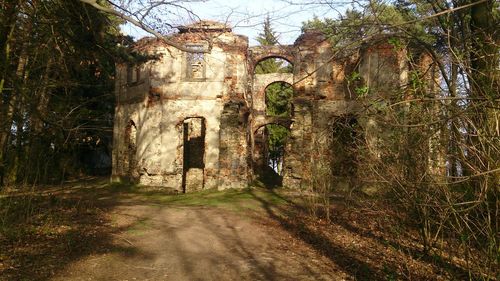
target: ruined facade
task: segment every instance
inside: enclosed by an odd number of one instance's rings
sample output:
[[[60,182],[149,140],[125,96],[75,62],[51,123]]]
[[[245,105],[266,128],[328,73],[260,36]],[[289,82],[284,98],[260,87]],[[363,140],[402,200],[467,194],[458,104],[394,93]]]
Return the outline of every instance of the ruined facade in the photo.
[[[330,127],[332,118],[356,113],[360,106],[347,76],[355,72],[359,73],[368,86],[379,84],[379,90],[404,82],[407,71],[402,54],[384,40],[359,49],[354,55],[340,57],[321,33],[312,31],[303,33],[293,45],[249,47],[247,37],[232,33],[230,28],[220,23],[202,21],[182,28],[170,38],[195,52],[185,52],[154,39],[143,39],[136,45],[136,51],[156,57],[139,65],[117,64],[113,160],[113,180],[131,180],[144,185],[163,186],[184,192],[200,189],[216,188],[220,189],[245,187],[266,169],[267,163],[263,141],[259,129],[268,124],[280,124],[290,130],[290,137],[286,144],[283,168],[283,185],[298,188],[309,185],[314,167],[323,161],[317,146],[327,146],[321,140],[323,132]],[[273,117],[266,114],[265,90],[268,85],[277,81],[286,82],[294,87],[291,117]],[[293,67],[293,73],[255,74],[254,70],[257,64],[267,58],[281,58],[287,60]],[[377,130],[366,121],[368,130]]]

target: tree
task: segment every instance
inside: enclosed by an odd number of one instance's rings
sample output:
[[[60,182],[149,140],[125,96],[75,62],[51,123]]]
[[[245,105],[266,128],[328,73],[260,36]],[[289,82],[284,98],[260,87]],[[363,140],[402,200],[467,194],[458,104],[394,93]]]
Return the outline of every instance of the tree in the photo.
[[[105,0],[101,1],[97,0],[78,0],[81,2],[89,5],[109,15],[115,16],[124,20],[144,30],[158,38],[168,45],[172,46],[182,51],[198,53],[201,51],[199,50],[187,48],[183,45],[171,40],[152,26],[158,27],[159,30],[166,26],[168,30],[175,27],[172,24],[163,22],[160,17],[173,13],[167,8],[178,8],[185,11],[189,17],[199,18],[188,9],[182,6],[183,1],[179,1],[180,3],[169,1],[157,1],[153,2],[145,1],[146,2],[140,1],[135,2],[131,1],[126,2],[126,4],[122,1],[117,1]],[[208,42],[209,46],[208,50],[203,50],[203,52],[209,52],[211,48],[211,43],[209,39]],[[136,7],[134,12],[128,9]],[[148,24],[148,20],[152,20],[152,24]],[[185,1],[189,3],[193,1]]]
[[[291,100],[293,97],[293,88],[290,84],[283,82],[276,82],[269,85],[268,86],[265,91],[266,97],[266,115],[273,116],[286,117],[291,115]]]
[[[500,142],[500,133],[494,125],[500,120],[499,109],[499,35],[497,26],[499,21],[498,4],[491,0],[479,1],[452,1],[398,0],[394,5],[371,1],[361,10],[350,12],[339,20],[313,20],[305,23],[304,28],[316,28],[324,31],[333,43],[334,52],[340,55],[347,49],[357,46],[380,34],[388,35],[388,41],[394,48],[406,51],[409,70],[407,84],[388,91],[388,96],[373,96],[376,91],[370,89],[367,95],[357,99],[369,109],[358,114],[357,119],[371,119],[380,124],[378,156],[371,153],[361,129],[357,133],[362,139],[357,141],[356,152],[360,168],[358,177],[366,182],[373,180],[383,182],[381,190],[390,191],[385,194],[405,214],[412,224],[418,226],[425,252],[439,255],[438,251],[432,251],[443,244],[440,238],[445,237],[453,245],[460,245],[461,256],[466,257],[471,271],[483,276],[494,276],[498,273],[499,223]],[[480,252],[481,259],[473,258],[473,252]]]
[[[277,37],[274,31],[271,26],[271,23],[269,15],[267,15],[264,21],[263,26],[263,30],[256,39],[261,46],[274,46],[279,44]],[[274,58],[269,58],[258,63],[255,68],[255,73],[260,74],[273,73],[280,72],[283,63],[281,61]]]
[[[259,43],[260,45],[265,46],[273,46],[279,44],[277,37],[274,30],[272,29],[271,24],[271,20],[269,16],[270,15],[267,15],[264,21],[263,26],[263,30],[258,36],[256,39]]]
[[[69,174],[76,175],[81,172],[85,172],[79,164],[81,155],[88,149],[94,149],[98,146],[105,150],[110,142],[114,103],[113,86],[114,66],[115,60],[126,59],[130,57],[117,43],[127,45],[128,39],[121,37],[117,31],[117,27],[120,21],[78,2],[54,0],[50,1],[9,1],[4,4],[9,16],[1,18],[6,22],[2,26],[0,36],[7,39],[2,42],[3,58],[0,64],[2,79],[0,91],[2,97],[0,109],[0,185],[6,184],[59,181]]]

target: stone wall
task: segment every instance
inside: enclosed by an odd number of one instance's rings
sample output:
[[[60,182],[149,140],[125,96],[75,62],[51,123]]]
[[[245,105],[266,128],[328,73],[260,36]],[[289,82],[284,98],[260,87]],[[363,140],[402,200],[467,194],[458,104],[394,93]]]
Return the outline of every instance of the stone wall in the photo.
[[[342,59],[334,56],[333,49],[322,33],[306,32],[291,46],[265,46],[249,48],[247,38],[233,33],[221,24],[208,23],[179,29],[180,33],[172,35],[171,39],[200,52],[188,53],[169,46],[156,39],[143,39],[135,46],[135,51],[157,57],[139,65],[117,65],[116,88],[116,110],[114,130],[113,169],[113,180],[128,180],[142,184],[168,187],[181,192],[212,188],[240,188],[248,186],[260,169],[256,163],[267,164],[263,158],[262,134],[258,135],[258,130],[267,124],[279,124],[290,129],[290,137],[285,148],[283,172],[283,184],[288,187],[303,188],[312,185],[317,167],[330,165],[334,156],[326,156],[332,146],[323,136],[332,130],[332,121],[341,116],[356,114],[362,108],[345,77],[358,70],[367,85],[376,89],[378,94],[384,94],[384,86],[400,84],[406,74],[403,56],[384,42],[360,48],[359,54]],[[291,84],[294,90],[292,117],[274,117],[266,115],[265,88],[273,82],[285,82]],[[271,57],[283,58],[293,64],[293,73],[253,74],[258,62]]]
[[[218,33],[211,46],[206,45],[204,38],[210,31],[200,33],[180,33],[173,36],[172,40],[183,41],[187,45],[210,49],[208,53],[200,53],[202,65],[198,67],[196,76],[189,75],[189,64],[193,60],[184,52],[166,45],[155,39],[145,39],[138,43],[136,50],[159,58],[140,65],[140,81],[131,84],[127,76],[129,65],[117,65],[117,74],[116,89],[117,101],[114,130],[113,173],[113,180],[131,180],[144,185],[165,186],[181,192],[204,188],[217,188],[224,179],[220,173],[225,167],[220,165],[219,159],[228,155],[219,155],[221,144],[229,145],[232,151],[241,150],[241,145],[245,146],[245,126],[237,127],[244,142],[228,142],[223,132],[227,126],[221,119],[227,120],[226,105],[237,99],[239,104],[246,94],[246,61],[247,39],[228,32]],[[186,120],[197,120],[204,121],[204,134],[203,143],[195,142],[185,142],[185,129]],[[190,158],[184,156],[186,144],[191,145],[189,151],[204,149],[195,153],[203,156],[203,165],[197,165],[184,160]],[[127,140],[127,126],[132,119],[136,127],[136,149],[132,152]],[[246,179],[247,175],[245,156],[242,160],[235,154],[231,154],[239,163],[238,168],[230,171],[238,173],[240,178]],[[193,185],[201,185],[197,189]]]
[[[229,102],[224,105],[222,115],[220,129],[220,152],[219,161],[220,165],[219,178],[219,189],[236,188],[248,187],[248,151],[247,128],[248,117],[244,103]]]

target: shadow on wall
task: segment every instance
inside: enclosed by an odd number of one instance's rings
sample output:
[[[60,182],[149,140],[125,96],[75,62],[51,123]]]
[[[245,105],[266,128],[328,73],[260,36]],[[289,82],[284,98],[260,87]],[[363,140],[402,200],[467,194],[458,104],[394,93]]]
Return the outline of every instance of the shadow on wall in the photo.
[[[207,131],[207,120],[203,117],[183,117],[185,114],[180,114],[173,119],[164,122],[157,108],[146,107],[144,112],[129,121],[122,134],[124,139],[118,141],[119,145],[115,170],[119,177],[124,180],[151,186],[164,186],[166,182],[170,187],[182,193],[203,189],[205,185],[206,171],[205,167],[207,155],[207,141],[212,141],[206,139]],[[157,121],[163,124],[159,126],[151,123]],[[172,122],[181,119],[176,123]]]

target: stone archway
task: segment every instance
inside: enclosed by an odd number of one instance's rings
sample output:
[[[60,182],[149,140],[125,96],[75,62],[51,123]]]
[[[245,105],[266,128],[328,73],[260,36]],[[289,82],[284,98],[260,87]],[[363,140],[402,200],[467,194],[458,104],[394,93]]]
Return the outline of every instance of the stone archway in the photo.
[[[254,73],[255,67],[260,61],[270,58],[280,58],[285,60],[289,62],[290,64],[295,65],[295,59],[296,47],[292,45],[281,45],[277,46],[258,46],[249,48],[249,56],[248,54],[249,62],[249,69],[248,73]]]
[[[253,171],[259,180],[269,187],[282,186],[285,169],[285,162],[287,151],[287,143],[291,134],[290,129],[291,122],[288,122],[284,120],[272,120],[275,121],[259,125],[253,132],[253,136],[254,136],[252,145]],[[277,138],[276,135],[281,136],[281,138]]]
[[[274,174],[280,178],[279,185],[282,182],[284,167],[282,158],[279,168],[269,166],[269,161],[267,137],[272,128],[266,130],[267,126],[285,128],[289,135],[291,135],[290,129],[292,122],[291,112],[286,116],[272,116],[266,112],[267,107],[266,98],[266,88],[273,83],[285,83],[295,92],[293,85],[294,79],[296,50],[295,46],[286,45],[284,46],[263,46],[253,47],[249,49],[248,58],[248,72],[251,76],[250,92],[252,97],[251,110],[251,116],[249,126],[251,151],[251,157],[254,175],[261,179],[265,179],[264,175],[272,175]],[[257,65],[269,59],[278,59],[274,61],[282,60],[284,67],[278,68],[279,70],[271,72],[258,73]],[[284,154],[285,147],[281,153]]]
[[[272,73],[268,74],[263,74],[255,75],[253,83],[252,100],[253,102],[252,107],[255,115],[266,115],[266,88],[270,85],[274,83],[285,83],[289,85],[293,88],[293,74],[289,73]],[[296,89],[293,89],[294,94]]]

